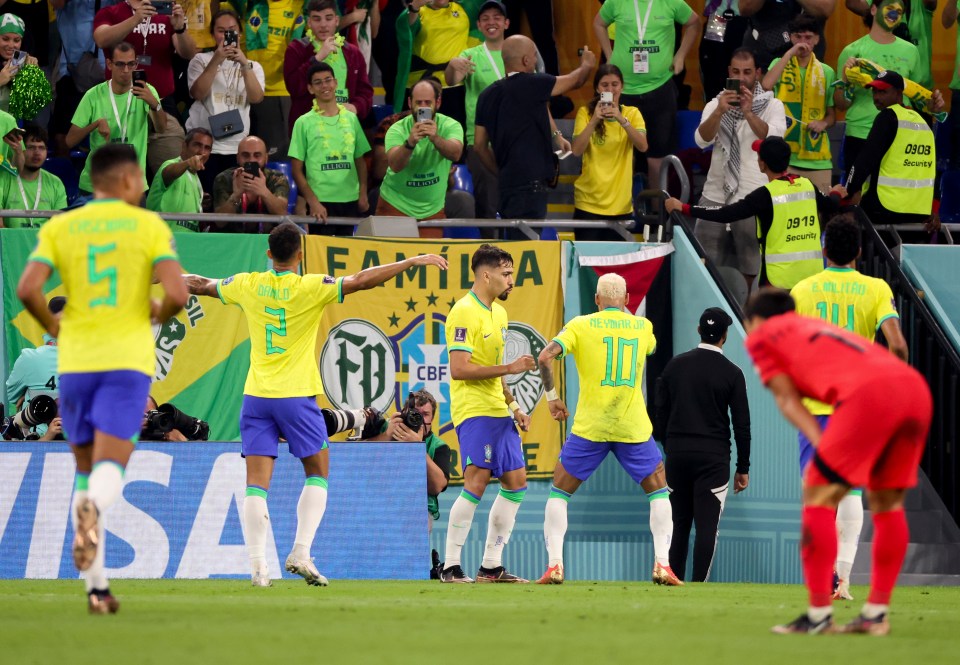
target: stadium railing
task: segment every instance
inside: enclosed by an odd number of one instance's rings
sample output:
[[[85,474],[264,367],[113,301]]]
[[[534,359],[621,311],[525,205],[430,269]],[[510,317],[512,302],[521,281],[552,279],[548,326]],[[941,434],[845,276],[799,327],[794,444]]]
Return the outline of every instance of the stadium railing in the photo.
[[[931,428],[921,466],[955,521],[960,522],[960,454],[958,436],[960,429],[960,356],[924,301],[924,293],[914,287],[868,217],[858,208],[853,208],[862,229],[862,253],[859,268],[864,274],[883,279],[890,285],[897,303],[903,333],[908,345],[910,364],[924,375],[933,394],[934,412]]]

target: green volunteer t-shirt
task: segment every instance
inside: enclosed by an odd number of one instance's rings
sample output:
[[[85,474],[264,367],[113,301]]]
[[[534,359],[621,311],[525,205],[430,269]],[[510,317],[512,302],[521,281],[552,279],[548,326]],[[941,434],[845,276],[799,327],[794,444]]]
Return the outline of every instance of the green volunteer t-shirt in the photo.
[[[409,216],[418,219],[430,217],[443,209],[451,161],[443,157],[429,139],[423,138],[417,144],[406,167],[398,174],[388,167],[381,189],[381,195],[387,203]],[[415,119],[412,114],[391,125],[385,138],[385,148],[388,153],[393,147],[400,146],[408,139]],[[437,124],[437,134],[443,139],[463,141],[463,128],[456,120],[439,113],[435,117]]]
[[[359,195],[359,181],[355,161],[371,150],[356,114],[340,106],[340,111],[336,117],[322,116],[312,110],[297,119],[294,125],[288,152],[289,157],[303,161],[308,183],[320,202],[338,203],[358,201]]]
[[[674,75],[669,69],[674,56],[676,38],[675,23],[685,24],[694,11],[682,0],[607,0],[600,9],[600,16],[606,24],[614,24],[616,28],[616,39],[614,43],[611,62],[619,67],[624,77],[624,94],[643,94],[661,87]],[[647,74],[634,70],[634,52],[646,52],[649,61]],[[642,45],[639,38],[638,17],[640,25],[644,27]]]
[[[926,6],[921,0],[913,0],[908,21],[908,28],[912,39],[916,45],[920,56],[917,67],[915,82],[931,90],[935,86],[931,68],[932,48],[932,33],[933,11]]]
[[[819,62],[824,74],[825,84],[825,103],[824,116],[826,108],[834,108],[833,92],[834,90],[833,85],[836,79],[836,74],[833,68],[823,62]],[[794,153],[791,157],[789,164],[795,167],[813,170],[833,169],[833,163],[831,159],[819,160],[802,160]],[[806,68],[800,66],[801,90],[805,84],[805,80]],[[780,87],[780,82],[778,79],[773,91],[775,96],[779,93]],[[781,58],[776,58],[771,61],[770,68],[771,70]]]
[[[31,180],[20,180],[21,188],[18,184],[18,178],[7,174],[3,174],[4,185],[2,189],[2,204],[5,209],[54,210],[64,210],[67,205],[67,198],[64,185],[57,176],[40,168],[37,179]],[[8,218],[3,221],[7,228],[36,228],[45,223],[49,219],[37,217],[38,218]]]
[[[459,58],[469,58],[475,65],[475,70],[464,79],[464,83],[466,95],[466,132],[467,144],[472,146],[474,142],[475,118],[477,100],[481,92],[494,82],[504,77],[505,73],[501,51],[488,49],[485,44],[481,44],[464,50],[460,53]]]
[[[886,69],[894,70],[905,78],[917,81],[920,53],[915,45],[900,38],[889,44],[881,44],[872,39],[868,34],[846,46],[842,51],[838,60],[838,72],[842,71],[844,63],[850,58],[865,58]],[[854,97],[852,105],[846,110],[846,135],[851,137],[865,139],[868,135],[878,111],[873,103],[872,91],[856,86],[853,90]]]
[[[112,92],[110,80],[93,87],[85,93],[71,120],[72,124],[82,128],[101,118],[106,120],[110,128],[110,142],[125,142],[131,144],[137,153],[141,169],[146,173],[146,161],[148,134],[148,117],[150,109],[145,101],[134,96],[131,91],[118,95]],[[90,163],[88,158],[80,177],[79,188],[90,193],[92,189],[89,171]],[[106,143],[96,129],[89,134],[90,153]],[[148,83],[147,87],[156,99],[160,99],[156,89]],[[112,95],[116,104],[116,114],[110,100]],[[144,175],[144,187],[148,186]],[[119,116],[120,124],[116,121]]]
[[[201,207],[203,191],[198,175],[187,170],[167,186],[163,180],[163,171],[169,166],[183,161],[178,156],[163,163],[153,179],[146,202],[147,209],[160,213],[201,213]],[[187,231],[198,232],[199,224],[194,221],[169,221],[168,224],[173,232]]]

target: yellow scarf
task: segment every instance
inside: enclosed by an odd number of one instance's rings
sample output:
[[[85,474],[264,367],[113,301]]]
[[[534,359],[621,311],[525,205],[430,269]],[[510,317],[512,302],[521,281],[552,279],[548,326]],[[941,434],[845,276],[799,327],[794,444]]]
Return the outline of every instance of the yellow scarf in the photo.
[[[777,98],[783,102],[787,118],[787,129],[784,138],[799,159],[812,161],[831,160],[831,153],[829,139],[825,132],[811,135],[807,128],[810,122],[823,119],[826,107],[826,83],[823,70],[815,55],[811,54],[804,76],[801,76],[801,69],[797,58],[791,58],[780,78],[778,87]]]

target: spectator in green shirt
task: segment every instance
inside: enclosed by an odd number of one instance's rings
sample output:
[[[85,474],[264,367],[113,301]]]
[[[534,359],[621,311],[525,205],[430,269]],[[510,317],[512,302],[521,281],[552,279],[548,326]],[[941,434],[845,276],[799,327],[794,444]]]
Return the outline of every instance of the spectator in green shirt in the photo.
[[[198,213],[202,211],[203,190],[198,174],[204,167],[212,151],[213,137],[209,129],[199,127],[189,130],[185,136],[180,155],[163,163],[153,180],[145,206],[154,212],[173,213]],[[195,232],[199,231],[199,224],[195,221],[180,220],[167,222],[174,232],[190,231]]]
[[[904,20],[897,26],[893,34],[917,46],[920,56],[915,82],[929,89],[933,89],[934,83],[931,66],[933,52],[932,45],[932,32],[933,14],[937,6],[937,0],[899,0],[903,5],[905,12]],[[866,19],[870,14],[870,2],[866,0],[845,0],[846,9]]]
[[[65,188],[60,178],[42,168],[47,158],[49,137],[45,129],[37,126],[28,126],[24,135],[23,143],[25,147],[22,167],[17,177],[4,173],[0,177],[10,181],[3,189],[4,194],[0,202],[5,209],[44,210],[64,210],[68,204]],[[0,223],[8,228],[20,228],[39,227],[48,220],[44,216],[35,218],[8,218]]]

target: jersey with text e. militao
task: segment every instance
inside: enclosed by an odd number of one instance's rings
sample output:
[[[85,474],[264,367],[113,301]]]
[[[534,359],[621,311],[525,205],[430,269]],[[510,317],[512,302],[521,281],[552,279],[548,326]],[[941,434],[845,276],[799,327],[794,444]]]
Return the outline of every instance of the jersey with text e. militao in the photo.
[[[884,321],[891,318],[899,318],[891,289],[884,280],[866,276],[851,268],[830,267],[801,281],[791,289],[791,296],[795,299],[797,313],[823,320],[855,333],[872,342]],[[814,415],[830,415],[834,410],[829,405],[813,400],[804,400],[805,407]]]
[[[38,231],[38,244],[27,260],[47,264],[58,271],[64,287],[67,300],[60,323],[58,342],[58,370],[60,374],[133,370],[152,377],[155,372],[155,341],[150,312],[150,295],[155,264],[165,260],[177,260],[172,235],[167,224],[156,214],[115,199],[97,199],[80,208],[54,217]]]
[[[250,337],[250,367],[244,387],[244,395],[268,398],[309,397],[322,394],[323,390],[315,355],[315,347],[320,319],[326,304],[343,301],[342,279],[320,274],[299,275],[289,271],[279,272],[271,270],[266,272],[240,273],[217,282],[217,290],[222,303],[239,305],[245,313]]]
[[[502,365],[508,324],[506,309],[495,300],[489,308],[471,291],[456,302],[448,314],[445,325],[445,333],[448,355],[455,351],[471,353],[471,362],[483,366]],[[500,417],[510,417],[504,398],[500,377],[480,380],[451,380],[451,416],[454,424],[458,425],[469,418],[481,416]]]
[[[552,339],[562,347],[561,357],[572,354],[576,364],[580,382],[579,394],[571,433],[591,441],[604,442],[642,443],[650,440],[652,429],[642,391],[643,370],[646,358],[656,350],[656,343],[652,323],[646,318],[633,315],[616,308],[608,308],[595,313],[574,318]]]

